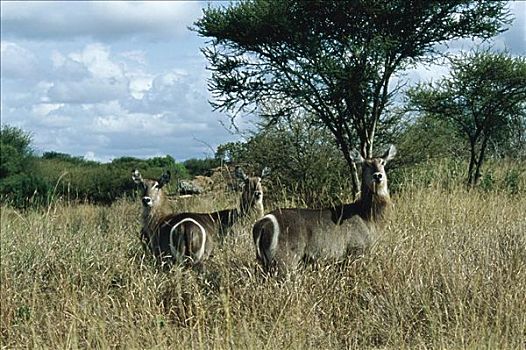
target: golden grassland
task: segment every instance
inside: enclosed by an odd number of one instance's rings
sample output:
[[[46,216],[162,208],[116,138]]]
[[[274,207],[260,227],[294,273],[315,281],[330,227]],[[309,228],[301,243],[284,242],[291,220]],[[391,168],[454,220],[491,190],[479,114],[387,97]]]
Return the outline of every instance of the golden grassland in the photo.
[[[240,223],[209,262],[207,272],[201,274],[175,267],[168,271],[157,268],[149,257],[144,255],[138,239],[140,203],[123,199],[109,207],[58,202],[45,209],[18,211],[6,206],[1,206],[0,339],[2,348],[87,348],[310,349],[372,348],[379,349],[426,348],[443,349],[522,349],[526,347],[526,199],[523,193],[512,195],[501,192],[447,190],[431,187],[401,191],[393,196],[395,211],[380,240],[365,256],[339,265],[323,264],[302,269],[287,280],[265,279],[257,271],[249,223]],[[178,209],[213,210],[233,205],[235,197],[210,200],[179,200]],[[268,210],[281,203],[270,203]]]

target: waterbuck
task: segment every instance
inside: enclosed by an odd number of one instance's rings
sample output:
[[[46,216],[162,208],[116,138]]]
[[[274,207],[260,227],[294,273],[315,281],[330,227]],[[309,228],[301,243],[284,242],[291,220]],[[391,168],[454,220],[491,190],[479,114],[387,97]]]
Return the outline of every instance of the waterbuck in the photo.
[[[171,173],[167,171],[161,175],[159,179],[143,179],[139,171],[135,169],[132,172],[132,178],[134,182],[140,186],[141,191],[141,201],[143,206],[142,217],[142,225],[140,237],[142,242],[145,247],[149,248],[152,253],[158,256],[158,231],[163,219],[167,217],[173,213],[173,209],[162,188],[170,181]]]
[[[385,154],[379,158],[365,159],[359,155],[355,156],[355,161],[362,164],[362,181],[360,198],[350,204],[345,204],[323,209],[313,209],[291,208],[274,210],[256,222],[253,227],[253,238],[256,250],[256,257],[266,270],[275,269],[280,273],[296,268],[300,262],[315,261],[321,259],[330,259],[337,260],[345,257],[350,254],[361,252],[373,243],[385,220],[385,215],[391,204],[388,190],[386,173],[384,167],[396,154],[396,149],[392,144]]]
[[[133,170],[132,179],[143,188],[142,202],[143,206],[143,228],[141,232],[142,241],[146,244],[155,256],[163,261],[176,261],[180,263],[187,261],[192,265],[199,265],[210,256],[216,242],[224,236],[229,228],[242,217],[254,216],[254,220],[262,217],[264,212],[263,203],[263,189],[261,183],[262,178],[268,174],[268,169],[264,170],[261,177],[248,177],[239,166],[235,172],[236,176],[244,181],[239,208],[230,209],[209,213],[184,213],[174,214],[164,193],[162,188],[170,179],[169,172],[162,175],[159,180],[143,179],[138,170]]]
[[[236,176],[244,182],[240,199],[239,208],[228,209],[210,213],[181,213],[167,218],[160,227],[161,244],[164,254],[170,254],[176,262],[199,266],[210,256],[217,241],[226,236],[228,229],[243,217],[248,217],[254,220],[261,218],[264,212],[262,178],[268,174],[268,168],[264,169],[261,176],[248,177],[238,166],[235,172]]]

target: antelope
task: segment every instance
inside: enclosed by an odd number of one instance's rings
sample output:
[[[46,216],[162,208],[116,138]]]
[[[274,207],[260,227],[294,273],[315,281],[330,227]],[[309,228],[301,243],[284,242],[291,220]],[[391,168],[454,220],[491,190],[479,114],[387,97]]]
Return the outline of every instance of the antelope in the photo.
[[[261,177],[248,177],[239,166],[235,172],[237,178],[243,179],[244,184],[240,200],[240,207],[209,213],[184,213],[174,214],[170,209],[167,199],[161,188],[171,179],[169,173],[165,173],[159,180],[144,180],[137,170],[133,171],[132,178],[138,184],[143,186],[143,228],[141,232],[142,241],[146,244],[155,256],[163,261],[183,263],[188,262],[192,265],[199,265],[210,256],[217,240],[225,236],[228,229],[241,218],[252,215],[258,218],[262,217],[264,212],[263,203],[263,191],[261,183],[262,178],[268,174],[268,168],[264,169]]]
[[[249,177],[237,166],[235,176],[244,182],[240,200],[239,208],[227,209],[210,213],[182,213],[172,216],[166,220],[160,228],[160,234],[164,241],[162,245],[165,253],[170,254],[176,262],[189,264],[200,267],[204,261],[211,256],[216,242],[226,236],[228,229],[242,218],[247,217],[255,219],[260,219],[264,215],[262,178],[268,175],[269,171],[266,167],[260,176]]]
[[[158,231],[163,219],[172,214],[173,210],[169,201],[164,192],[163,188],[170,180],[172,174],[168,171],[164,172],[158,180],[150,179],[143,179],[139,171],[135,169],[132,172],[132,180],[141,187],[142,192],[141,201],[143,206],[142,217],[142,227],[140,237],[144,247],[149,249],[154,255],[158,255]]]
[[[392,144],[382,157],[369,159],[365,159],[360,155],[354,155],[355,163],[362,163],[362,181],[360,197],[353,203],[322,209],[310,209],[294,208],[278,209],[269,213],[255,223],[252,231],[256,252],[256,258],[266,271],[275,270],[279,273],[285,272],[295,268],[302,262],[316,261],[322,259],[339,260],[351,254],[362,252],[374,242],[385,221],[386,214],[391,206],[391,202],[387,185],[387,178],[384,166],[396,155],[396,149]]]

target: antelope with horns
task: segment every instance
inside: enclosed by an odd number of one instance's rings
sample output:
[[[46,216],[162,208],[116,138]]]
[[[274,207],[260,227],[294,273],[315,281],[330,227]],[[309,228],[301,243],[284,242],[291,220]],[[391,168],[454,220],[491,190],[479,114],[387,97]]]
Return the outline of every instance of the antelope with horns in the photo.
[[[324,209],[305,209],[299,208],[277,209],[264,216],[254,224],[252,233],[255,246],[257,259],[267,271],[276,269],[278,273],[288,271],[297,267],[300,262],[315,261],[321,259],[332,259],[337,260],[345,257],[350,254],[360,252],[369,247],[374,241],[385,220],[385,216],[391,205],[387,184],[387,179],[384,167],[396,154],[396,149],[392,144],[381,158],[365,159],[359,155],[355,155],[355,163],[362,163],[362,181],[360,198],[350,204],[346,204]]]
[[[144,240],[156,257],[166,261],[188,262],[192,265],[199,265],[210,256],[217,240],[224,236],[229,228],[242,217],[253,215],[258,218],[263,217],[263,191],[261,183],[262,178],[268,174],[268,168],[264,169],[261,177],[249,177],[238,167],[235,172],[236,176],[244,181],[239,208],[230,209],[209,213],[186,213],[172,214],[162,191],[162,186],[169,181],[169,175],[163,175],[158,181],[152,180],[143,180],[139,173],[136,169],[131,176],[135,182],[142,185],[144,190],[142,202],[144,207],[143,214],[143,229],[141,234]]]

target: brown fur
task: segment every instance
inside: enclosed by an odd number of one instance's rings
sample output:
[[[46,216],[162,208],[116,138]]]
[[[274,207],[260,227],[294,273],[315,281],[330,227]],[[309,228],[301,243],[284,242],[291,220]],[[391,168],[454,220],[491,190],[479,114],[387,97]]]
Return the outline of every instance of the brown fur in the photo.
[[[148,249],[154,254],[158,253],[156,249],[156,235],[165,217],[169,216],[173,211],[172,205],[164,192],[162,188],[164,184],[168,182],[170,177],[169,173],[166,173],[157,180],[151,179],[143,179],[138,171],[134,170],[132,173],[132,179],[139,185],[142,191],[141,196],[141,201],[143,202],[142,221],[142,225],[140,237],[143,246]],[[146,197],[150,199],[147,204],[145,201]]]
[[[302,261],[310,261],[322,259],[332,259],[339,260],[350,254],[361,253],[377,239],[378,231],[382,228],[391,205],[384,166],[397,153],[393,145],[383,157],[370,159],[358,159],[363,163],[362,170],[362,185],[360,198],[353,203],[322,209],[308,209],[294,208],[274,210],[256,222],[253,228],[253,236],[257,258],[267,270],[274,266],[280,271],[294,268]]]
[[[168,217],[160,228],[160,247],[164,255],[169,255],[179,263],[187,263],[191,265],[200,265],[211,256],[215,245],[225,237],[230,227],[243,217],[247,217],[254,220],[262,217],[264,212],[263,203],[263,191],[260,177],[244,177],[244,186],[241,195],[239,208],[229,209],[211,213],[181,213]]]
[[[165,173],[157,180],[143,178],[137,170],[132,171],[132,179],[141,186],[143,207],[142,219],[141,240],[154,256],[162,262],[171,262],[175,260],[179,262],[187,261],[193,264],[200,264],[210,256],[216,242],[226,235],[228,229],[244,216],[259,218],[263,215],[263,190],[260,177],[247,177],[242,170],[238,168],[235,174],[244,181],[243,191],[241,195],[239,208],[230,209],[209,213],[173,213],[170,203],[163,190],[163,186],[170,180],[170,173]],[[201,227],[204,229],[206,237],[204,240]]]

